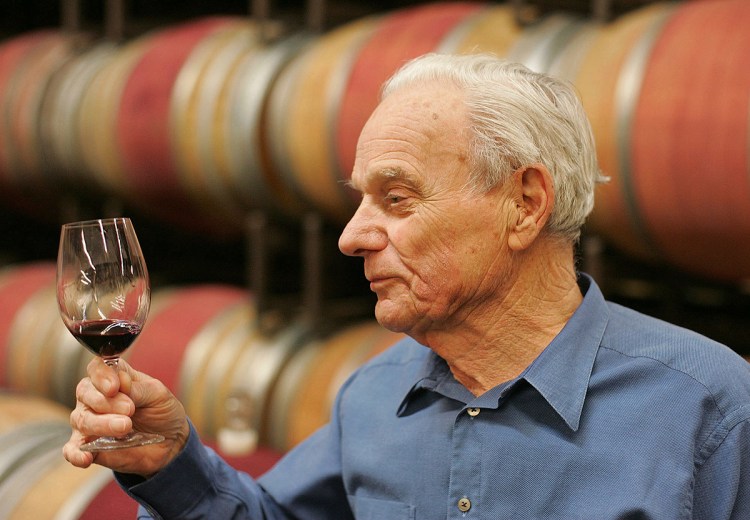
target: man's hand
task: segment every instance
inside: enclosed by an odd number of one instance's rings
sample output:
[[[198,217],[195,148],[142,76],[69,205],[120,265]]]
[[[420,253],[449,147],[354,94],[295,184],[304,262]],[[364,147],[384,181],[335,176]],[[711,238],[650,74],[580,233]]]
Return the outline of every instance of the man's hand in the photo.
[[[70,415],[70,422],[73,429],[71,437],[63,448],[63,456],[74,466],[84,468],[95,463],[123,473],[129,473],[149,477],[167,465],[183,449],[189,434],[189,427],[183,406],[162,382],[131,368],[125,361],[120,360],[117,372],[108,366],[99,358],[94,358],[87,367],[88,376],[79,383],[76,390],[77,405]],[[160,433],[166,438],[164,442],[152,445],[92,453],[81,451],[80,446],[91,439],[101,436],[123,436],[132,429],[143,432]]]

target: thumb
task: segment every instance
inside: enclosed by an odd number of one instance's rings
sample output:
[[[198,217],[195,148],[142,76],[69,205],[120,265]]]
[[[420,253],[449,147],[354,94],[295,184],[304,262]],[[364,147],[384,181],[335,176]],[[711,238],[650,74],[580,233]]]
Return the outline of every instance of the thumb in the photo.
[[[119,391],[129,396],[131,396],[133,379],[131,373],[132,368],[128,366],[126,367],[121,364],[118,368],[118,375],[120,384]]]
[[[152,378],[143,373],[136,370],[125,361],[121,359],[118,365],[118,375],[120,383],[119,391],[129,396],[135,401],[140,397],[138,390],[138,383]]]
[[[164,399],[170,393],[161,382],[145,373],[139,371],[121,360],[121,364],[118,373],[120,384],[120,392],[130,397],[137,408],[144,406],[150,406]]]

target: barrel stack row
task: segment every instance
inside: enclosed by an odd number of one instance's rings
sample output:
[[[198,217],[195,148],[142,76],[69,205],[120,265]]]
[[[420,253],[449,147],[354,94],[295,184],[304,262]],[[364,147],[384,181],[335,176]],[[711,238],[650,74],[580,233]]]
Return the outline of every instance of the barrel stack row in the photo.
[[[358,133],[376,103],[380,83],[406,60],[426,52],[492,52],[568,79],[578,87],[593,124],[603,170],[612,180],[600,188],[590,230],[634,257],[656,260],[705,277],[733,282],[750,277],[750,184],[748,148],[750,101],[750,32],[737,29],[738,20],[750,19],[750,3],[743,0],[701,0],[648,5],[606,24],[564,14],[549,14],[532,25],[519,27],[510,4],[455,2],[427,4],[357,19],[322,34],[291,33],[272,23],[262,28],[250,18],[210,17],[155,30],[118,45],[52,30],[23,34],[0,43],[0,196],[9,204],[33,206],[43,192],[116,197],[173,223],[196,229],[238,231],[246,213],[257,209],[295,219],[307,211],[316,211],[338,225],[350,216],[357,202],[346,186]]]
[[[135,368],[162,380],[183,403],[195,427],[207,443],[215,447],[236,466],[256,475],[328,420],[336,391],[356,368],[403,337],[380,327],[374,320],[342,324],[324,333],[312,329],[306,321],[291,318],[270,332],[261,332],[252,295],[245,289],[229,285],[205,284],[166,288],[154,291],[151,314],[140,336],[124,356]],[[90,507],[92,518],[102,518],[101,495],[135,513],[133,505],[112,482],[111,473],[96,468],[83,472],[68,465],[61,457],[61,447],[71,433],[67,418],[74,403],[75,388],[92,356],[67,332],[59,316],[55,296],[55,266],[52,261],[8,266],[0,269],[0,518],[86,518],[83,512]]]
[[[245,288],[221,284],[200,284],[159,289],[154,292],[149,318],[138,339],[123,357],[138,369],[160,379],[181,399],[198,431],[207,439],[216,440],[221,429],[236,426],[238,418],[258,434],[260,443],[285,452],[326,421],[335,393],[348,375],[364,362],[400,339],[402,335],[386,331],[373,320],[343,324],[327,331],[313,330],[305,319],[290,319],[270,332],[261,332],[252,296]],[[92,355],[73,338],[61,322],[55,298],[55,266],[50,261],[9,266],[0,269],[0,388],[49,399],[70,408],[75,404],[75,385],[85,374],[85,369]],[[239,410],[230,403],[238,400],[246,403]]]
[[[61,447],[70,435],[68,420],[69,410],[64,406],[44,398],[0,390],[0,518],[11,520],[97,520],[103,518],[114,520],[128,520],[136,517],[137,504],[119,488],[110,470],[94,465],[84,470],[72,466],[61,456]],[[226,460],[235,467],[256,477],[273,465],[280,455],[276,451],[261,449],[248,456],[239,457],[225,456]]]

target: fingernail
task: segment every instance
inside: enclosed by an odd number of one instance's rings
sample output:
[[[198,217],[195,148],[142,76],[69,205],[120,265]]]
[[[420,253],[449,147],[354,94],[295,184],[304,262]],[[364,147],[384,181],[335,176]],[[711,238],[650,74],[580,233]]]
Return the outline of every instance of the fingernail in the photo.
[[[113,409],[113,412],[117,414],[124,415],[130,415],[131,407],[126,403],[118,402],[120,403],[116,403]]]
[[[111,429],[116,430],[124,431],[128,426],[128,420],[125,418],[120,417],[111,419],[109,425]]]

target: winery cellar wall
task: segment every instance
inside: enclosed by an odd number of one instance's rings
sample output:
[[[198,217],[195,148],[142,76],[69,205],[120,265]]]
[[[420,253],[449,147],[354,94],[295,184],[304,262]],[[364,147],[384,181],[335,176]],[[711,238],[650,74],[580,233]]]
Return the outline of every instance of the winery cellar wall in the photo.
[[[239,468],[257,475],[326,420],[335,391],[349,372],[402,337],[381,328],[373,319],[374,298],[363,275],[361,261],[340,255],[336,240],[356,202],[343,186],[358,127],[374,102],[379,82],[409,56],[428,51],[485,48],[566,77],[577,86],[594,126],[602,168],[613,180],[597,197],[597,207],[577,249],[579,268],[593,275],[609,299],[706,334],[750,359],[750,140],[750,35],[726,29],[750,16],[746,0],[718,0],[666,3],[643,0],[514,0],[496,3],[383,1],[200,1],[30,0],[0,4],[0,438],[0,461],[18,457],[17,468],[0,482],[0,518],[133,518],[134,506],[105,471],[78,472],[59,458],[59,447],[70,432],[66,419],[89,356],[63,328],[55,303],[54,266],[61,223],[103,216],[132,217],[152,276],[153,301],[148,323],[127,355],[136,367],[161,379],[181,399],[201,437]]]
[[[262,207],[231,213],[231,232],[218,231],[192,208],[163,218],[157,208],[169,193],[145,192],[134,200],[117,192],[103,192],[91,182],[71,183],[67,179],[33,192],[32,201],[20,201],[13,195],[0,198],[1,221],[0,263],[7,265],[55,258],[58,224],[74,218],[127,213],[136,219],[155,285],[227,283],[250,288],[259,297],[262,312],[311,315],[325,328],[357,318],[369,318],[372,301],[356,260],[343,258],[336,249],[336,237],[346,220],[314,205],[306,205],[298,211],[279,214]],[[601,219],[585,231],[580,250],[581,268],[595,273],[608,297],[668,320],[688,326],[724,342],[742,353],[750,353],[748,273],[744,264],[726,276],[726,270],[715,267],[723,262],[734,266],[731,251],[741,258],[748,249],[747,212],[739,214],[739,222],[727,221],[727,229],[737,223],[737,233],[718,236],[715,244],[702,237],[680,236],[678,240],[701,242],[700,251],[716,248],[719,253],[682,263],[690,248],[679,248],[666,255],[651,255],[649,249],[664,236],[634,244],[629,237],[613,240]],[[117,37],[126,43],[147,34],[208,17],[249,17],[264,22],[276,36],[308,33],[325,36],[348,24],[371,17],[385,17],[409,8],[433,5],[427,2],[381,2],[376,6],[362,2],[243,2],[235,1],[139,2],[71,1],[53,2],[40,0],[25,2],[6,2],[0,9],[0,35],[4,42],[42,29],[71,26],[70,12],[76,12],[75,27],[94,41]],[[531,33],[543,22],[560,15],[575,18],[566,31],[584,32],[592,23],[610,24],[661,3],[646,1],[513,1],[488,5],[507,6],[521,30]],[[54,179],[56,173],[42,157],[38,162],[42,174]],[[111,20],[120,8],[119,33],[112,34]],[[671,189],[669,185],[655,183],[652,192]],[[546,44],[543,31],[537,42],[540,47]],[[744,195],[749,190],[743,185],[736,189]],[[729,181],[742,184],[741,174]],[[658,246],[666,248],[672,245],[667,239]],[[625,45],[613,38],[609,45]],[[620,236],[634,231],[623,228]],[[651,219],[655,211],[640,218]],[[39,125],[46,124],[41,113]],[[681,177],[673,176],[675,186]],[[545,29],[550,36],[555,29]]]

